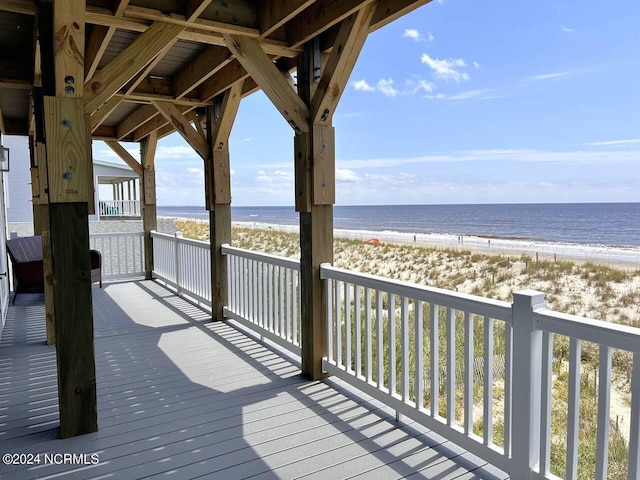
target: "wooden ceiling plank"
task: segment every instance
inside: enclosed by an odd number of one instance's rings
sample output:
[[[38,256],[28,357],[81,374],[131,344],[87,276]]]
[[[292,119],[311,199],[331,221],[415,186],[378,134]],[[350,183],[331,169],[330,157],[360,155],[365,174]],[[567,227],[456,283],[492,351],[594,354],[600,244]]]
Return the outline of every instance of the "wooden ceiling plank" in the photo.
[[[369,29],[376,7],[376,1],[369,4],[356,13],[344,20],[341,25],[332,51],[322,72],[321,77],[311,103],[311,114],[313,124],[331,125],[333,115],[367,37]]]
[[[259,5],[258,21],[260,30],[260,38],[264,38],[270,35],[302,12],[308,7],[312,5],[317,0],[275,0],[277,1],[263,2]]]
[[[228,35],[224,34],[225,42],[238,61],[257,83],[272,102],[296,132],[309,132],[309,111],[305,104],[291,88],[278,69],[256,40],[244,37]]]
[[[185,9],[185,16],[188,21],[192,21],[199,17],[210,4],[211,4],[212,0],[188,0]]]
[[[133,112],[116,127],[118,138],[123,138],[132,133],[136,129],[148,121],[159,115],[158,111],[153,105],[145,105],[140,107]]]
[[[85,33],[84,12],[85,4],[84,0],[53,2],[54,26],[55,84],[56,95],[68,98],[82,98],[84,83],[84,55]]]
[[[175,13],[164,13],[158,10],[144,7],[130,6],[126,9],[125,16],[128,17],[161,22],[199,29],[200,30],[218,33],[224,33],[247,36],[254,38],[258,38],[260,34],[258,29],[245,26],[197,18],[192,21],[187,20],[186,16]]]
[[[111,98],[96,111],[91,115],[91,126],[92,132],[102,125],[102,124],[106,119],[118,106],[122,101],[122,97],[115,96]]]
[[[289,44],[294,47],[298,47],[322,33],[375,0],[344,0],[340,1],[330,0],[319,0],[290,22],[286,27]]]
[[[197,87],[233,60],[228,49],[212,46],[210,46],[196,58],[186,67],[176,75],[174,83],[175,98],[181,98],[190,91]]]
[[[207,159],[209,155],[209,147],[205,138],[198,133],[197,130],[192,127],[190,123],[174,105],[168,102],[153,102],[153,104],[165,118],[177,131],[183,138],[203,159]]]
[[[122,52],[102,70],[96,73],[86,86],[85,99],[85,110],[90,114],[112,96],[161,52],[166,48],[167,44],[175,42],[179,33],[183,31],[184,27],[169,24],[155,23]]]
[[[106,140],[105,143],[127,164],[138,176],[142,176],[143,172],[142,165],[121,145],[118,141],[112,140]]]
[[[228,147],[227,143],[241,102],[244,80],[242,80],[232,85],[222,96],[218,109],[214,103],[215,122],[212,126],[211,144],[213,149],[222,150]]]

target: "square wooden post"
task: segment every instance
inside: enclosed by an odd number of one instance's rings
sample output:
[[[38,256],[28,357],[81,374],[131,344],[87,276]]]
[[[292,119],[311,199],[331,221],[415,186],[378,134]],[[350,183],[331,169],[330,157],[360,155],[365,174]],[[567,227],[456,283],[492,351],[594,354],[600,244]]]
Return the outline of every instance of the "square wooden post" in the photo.
[[[155,173],[155,154],[157,143],[157,133],[154,132],[149,135],[140,141],[141,149],[142,179],[141,177],[141,204],[144,235],[144,253],[145,277],[148,281],[153,278],[153,242],[150,232],[157,229],[156,190]]]
[[[83,99],[84,69],[82,58],[84,51],[84,16],[85,2],[81,0],[57,0],[37,2],[37,19],[43,66],[42,100],[35,114],[44,132],[42,148],[38,156],[41,188],[45,176],[49,224],[48,232],[43,228],[43,255],[46,270],[50,255],[50,271],[46,271],[46,303],[55,305],[55,332],[60,420],[60,434],[64,438],[98,430],[97,419],[96,385],[89,245],[88,213],[91,190],[90,180],[91,168]],[[47,316],[52,312],[47,308]]]

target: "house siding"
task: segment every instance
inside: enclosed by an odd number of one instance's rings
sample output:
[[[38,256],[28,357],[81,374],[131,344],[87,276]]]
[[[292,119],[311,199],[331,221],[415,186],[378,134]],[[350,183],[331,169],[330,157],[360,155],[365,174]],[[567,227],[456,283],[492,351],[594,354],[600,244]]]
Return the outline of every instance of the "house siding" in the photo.
[[[20,136],[3,136],[3,145],[10,149],[10,170],[6,175],[6,179],[5,190],[7,206],[7,222],[33,222],[33,218],[30,167],[30,157],[28,143],[28,137]]]

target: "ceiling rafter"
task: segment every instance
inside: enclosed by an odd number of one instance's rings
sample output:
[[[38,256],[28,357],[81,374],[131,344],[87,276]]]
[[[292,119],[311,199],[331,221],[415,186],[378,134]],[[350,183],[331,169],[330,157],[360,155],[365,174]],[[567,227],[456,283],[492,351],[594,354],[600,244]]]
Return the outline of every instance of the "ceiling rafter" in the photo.
[[[91,113],[116,93],[162,51],[166,49],[167,45],[176,41],[178,34],[185,28],[177,25],[164,24],[158,22],[141,35],[102,70],[97,73],[85,86],[85,111]]]
[[[88,6],[85,17],[85,21],[93,24],[119,28],[130,31],[139,32],[145,32],[149,27],[149,21],[144,19],[126,17],[120,18],[113,17],[110,10]],[[205,29],[200,28],[199,24],[189,22],[186,28],[178,35],[178,39],[188,40],[211,45],[224,46],[224,42],[221,31],[234,31],[235,24],[223,24],[220,22],[220,30],[215,30],[210,25]],[[285,42],[268,39],[262,40],[263,47],[268,54],[290,57],[295,57],[301,52],[300,48],[292,48]],[[242,30],[235,29],[237,33],[242,34]]]
[[[85,50],[85,82],[89,80],[94,74],[104,54],[116,31],[115,27],[107,27],[99,25],[95,25],[91,31],[89,37]],[[129,0],[118,0],[113,14],[114,17],[122,17],[126,8],[129,4]]]
[[[263,38],[267,37],[298,15],[317,0],[284,0],[277,2],[261,2],[258,8],[258,21],[260,29],[260,37]]]
[[[143,172],[142,165],[121,145],[118,141],[112,140],[106,140],[105,143],[127,164],[138,176],[142,176]]]
[[[190,123],[182,114],[182,113],[176,106],[169,102],[153,102],[153,106],[158,110],[192,148],[205,160],[209,157],[209,146],[206,140]]]

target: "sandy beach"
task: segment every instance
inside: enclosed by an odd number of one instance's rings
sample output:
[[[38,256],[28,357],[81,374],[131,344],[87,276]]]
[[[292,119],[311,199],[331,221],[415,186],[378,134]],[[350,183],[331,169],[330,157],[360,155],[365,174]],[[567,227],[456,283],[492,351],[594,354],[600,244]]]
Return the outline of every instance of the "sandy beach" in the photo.
[[[373,238],[377,239],[382,243],[390,243],[459,250],[468,250],[472,252],[493,255],[506,255],[514,257],[525,255],[542,260],[567,260],[584,263],[590,262],[628,270],[635,270],[640,269],[640,247],[614,247],[602,245],[587,245],[523,240],[472,236],[461,236],[449,234],[440,234],[408,233],[388,231],[375,231],[334,229],[334,236],[365,241]],[[254,222],[233,222],[237,227],[298,233],[298,226],[282,225]]]

